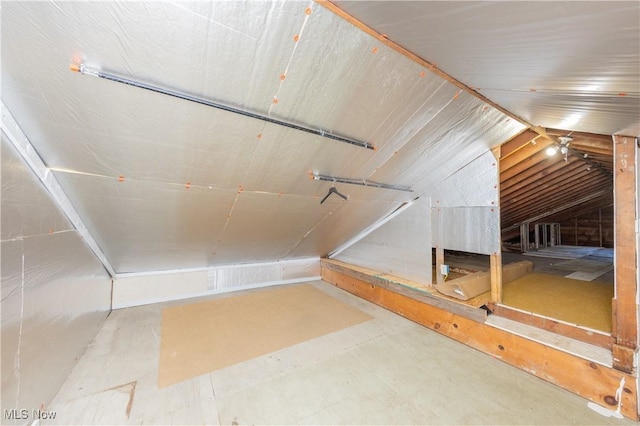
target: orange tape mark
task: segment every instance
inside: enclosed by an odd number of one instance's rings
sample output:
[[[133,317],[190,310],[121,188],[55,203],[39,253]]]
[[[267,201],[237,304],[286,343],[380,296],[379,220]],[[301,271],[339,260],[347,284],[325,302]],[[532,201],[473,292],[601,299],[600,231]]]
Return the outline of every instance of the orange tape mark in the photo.
[[[307,15],[311,15],[312,13],[312,9],[309,7],[308,6],[305,10],[305,14]]]
[[[623,92],[621,92],[617,94],[619,95],[617,96],[627,96],[627,93]]]
[[[278,195],[278,197],[282,197],[283,193],[281,192],[279,192]]]
[[[486,106],[484,106],[482,111],[485,112],[488,110],[488,106],[484,105]]]
[[[534,88],[532,88],[531,87],[530,92],[535,92],[538,90]]]
[[[286,75],[285,74],[281,74],[280,76],[280,80],[283,81],[286,79]]]
[[[124,175],[119,175],[118,180],[120,182],[124,182],[125,178]]]
[[[187,182],[185,185],[185,189],[188,189],[186,190],[190,189],[191,185],[191,182]]]
[[[373,54],[377,53],[378,49],[379,48],[375,47],[374,48],[373,47],[371,51]]]
[[[423,71],[419,73],[420,78],[421,78],[425,77],[426,73],[427,72]]]
[[[240,193],[244,191],[244,189],[242,185],[239,185],[238,189],[238,193]]]
[[[294,42],[298,42],[300,37],[299,36],[297,33],[293,38]]]
[[[274,104],[278,104],[279,101],[276,96],[274,96],[273,103]]]
[[[53,228],[50,228],[49,230],[49,234],[53,234],[54,231]]]
[[[70,70],[73,72],[80,72],[80,69],[79,64],[75,63],[71,63],[73,64],[70,64]]]
[[[462,90],[459,91],[455,94],[453,98],[454,100],[459,98],[459,97],[462,92]]]
[[[261,133],[257,135],[257,139],[262,139],[263,135]]]

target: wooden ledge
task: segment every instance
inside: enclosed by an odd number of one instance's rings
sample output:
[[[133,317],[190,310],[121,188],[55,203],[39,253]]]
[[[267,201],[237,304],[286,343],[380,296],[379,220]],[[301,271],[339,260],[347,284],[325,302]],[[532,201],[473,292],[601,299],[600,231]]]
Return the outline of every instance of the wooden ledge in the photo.
[[[494,305],[492,309],[493,314],[502,317],[516,321],[564,336],[578,340],[586,343],[604,348],[611,349],[614,339],[611,335],[603,332],[593,331],[546,317],[532,313],[525,312],[505,305]]]
[[[460,313],[469,313],[473,310],[481,311],[482,309],[447,300],[425,291],[386,278],[381,274],[340,262],[322,259],[321,264],[321,274],[323,280],[437,332],[485,353],[581,396],[614,412],[618,411],[629,419],[638,420],[637,377],[566,352],[489,325]],[[620,387],[620,401],[617,396]]]
[[[337,276],[343,275],[377,286],[439,308],[452,312],[469,319],[484,323],[488,312],[480,307],[488,303],[488,294],[465,301],[446,296],[440,293],[432,286],[419,283],[346,263],[331,259],[321,259],[321,265],[322,275],[324,280],[335,284],[332,280]]]

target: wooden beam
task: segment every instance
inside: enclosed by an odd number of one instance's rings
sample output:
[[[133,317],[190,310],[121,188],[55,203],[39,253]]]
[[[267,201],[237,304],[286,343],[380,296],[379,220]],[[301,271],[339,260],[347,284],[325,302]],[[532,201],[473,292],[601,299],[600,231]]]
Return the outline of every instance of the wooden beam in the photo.
[[[546,183],[553,180],[557,177],[558,172],[566,173],[578,169],[586,170],[587,168],[583,163],[576,159],[572,159],[566,163],[560,162],[550,165],[547,163],[539,163],[533,171],[534,173],[518,182],[507,181],[501,184],[501,196],[506,196],[529,185],[538,185],[542,183]]]
[[[496,305],[493,309],[493,314],[502,317],[552,332],[560,335],[578,340],[607,349],[611,349],[613,344],[613,337],[606,333],[601,333],[579,327],[561,322],[555,319],[532,313],[526,312],[503,305]]]
[[[530,159],[536,154],[542,152],[546,155],[544,152],[549,146],[555,145],[555,142],[544,138],[538,138],[535,145],[529,144],[505,158],[502,158],[500,162],[500,173],[503,173],[513,167],[526,161],[528,165],[531,164]]]
[[[619,407],[623,415],[634,420],[638,420],[637,380],[634,376],[587,360],[560,350],[491,326],[481,322],[474,321],[441,308],[430,305],[371,283],[333,271],[325,267],[326,259],[321,261],[322,278],[334,285],[435,331],[483,352],[601,405],[611,410],[615,410]],[[618,402],[616,391],[624,380],[624,387]],[[326,272],[332,272],[329,278]]]
[[[538,180],[546,177],[553,178],[557,171],[563,172],[565,168],[572,169],[577,166],[587,168],[578,159],[570,158],[567,163],[563,161],[553,162],[544,161],[537,164],[531,168],[509,179],[500,181],[501,192],[511,192],[515,186],[516,191],[520,187],[534,183]]]
[[[590,133],[548,128],[547,128],[546,131],[548,135],[553,136],[566,136],[568,135],[576,140],[590,140],[599,142],[605,145],[611,146],[612,144],[611,136],[609,135]]]
[[[502,232],[505,232],[511,229],[519,227],[519,223],[529,222],[533,222],[538,221],[546,217],[591,200],[607,194],[610,191],[602,190],[596,192],[574,201],[572,201],[560,206],[552,208],[552,209],[519,221],[519,222],[512,225],[503,229]]]
[[[623,136],[614,136],[614,212],[615,246],[615,281],[614,316],[616,345],[636,351],[637,346],[638,320],[637,291],[637,273],[636,226],[637,222],[636,211],[637,194],[636,189],[636,142],[634,138]],[[613,366],[623,371],[627,371],[632,368],[632,357],[622,355]],[[624,352],[620,348],[618,353]]]
[[[491,289],[491,301],[495,304],[502,303],[502,269],[501,252],[490,254]]]
[[[532,140],[534,140],[540,136],[538,133],[530,129],[526,129],[511,139],[500,146],[500,158],[502,159],[508,156],[516,151],[521,149],[525,147],[530,144]]]
[[[539,182],[526,187],[524,191],[519,191],[515,193],[501,194],[501,207],[504,208],[511,204],[515,204],[521,201],[528,201],[545,195],[550,192],[562,194],[564,192],[571,193],[578,187],[585,186],[587,180],[600,183],[604,181],[599,174],[592,173],[581,167],[573,167],[556,176],[538,180]]]
[[[501,209],[503,223],[524,222],[525,218],[529,218],[533,215],[537,215],[537,212],[545,212],[540,214],[547,216],[547,209],[555,210],[553,213],[560,211],[555,209],[559,204],[563,206],[569,203],[571,207],[576,206],[570,200],[581,200],[588,201],[597,197],[587,198],[593,194],[605,195],[601,191],[607,192],[612,191],[612,186],[608,183],[597,183],[590,187],[581,188],[568,194],[560,194],[560,196],[554,196],[554,194],[547,195],[544,199],[539,199],[522,209]],[[537,218],[532,221],[540,220],[542,218]]]
[[[487,312],[479,307],[490,302],[488,297],[479,297],[464,301],[443,295],[432,286],[422,286],[404,279],[342,262],[332,259],[323,259],[321,263],[322,274],[325,280],[333,283],[336,276],[341,276],[367,283],[373,288],[374,286],[395,292],[429,305],[444,309],[474,321],[485,322]]]
[[[336,5],[327,0],[316,0],[317,3],[325,8],[374,38],[380,43],[394,50],[414,62],[418,64],[464,91],[475,97],[511,118],[519,122],[527,127],[531,127],[540,134],[544,134],[545,130],[536,128],[522,118],[509,111],[498,104],[490,100],[475,90],[454,78],[440,69],[434,64],[430,62],[390,40],[386,34],[381,34],[361,21],[347,13]]]
[[[442,248],[436,247],[436,284],[440,284],[444,282],[444,275],[441,274],[441,267],[444,263],[444,249]]]
[[[500,181],[504,182],[516,176],[539,163],[544,162],[551,164],[559,162],[565,162],[558,155],[551,157],[546,154],[544,150],[539,152],[538,152],[530,157],[528,157],[524,160],[516,165],[500,173]]]

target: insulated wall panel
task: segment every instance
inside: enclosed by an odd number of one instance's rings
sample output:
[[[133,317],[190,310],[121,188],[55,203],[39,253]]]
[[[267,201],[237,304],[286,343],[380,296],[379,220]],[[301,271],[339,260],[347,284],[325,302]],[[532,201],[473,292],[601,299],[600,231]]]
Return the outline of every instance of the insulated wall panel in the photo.
[[[230,265],[188,271],[184,270],[145,274],[123,274],[114,280],[113,295],[113,308],[116,309],[147,304],[198,297],[214,294],[273,285],[319,280],[320,276],[319,258],[310,258],[276,262]]]
[[[441,182],[427,190],[432,198],[434,207],[451,207],[498,206],[499,192],[498,188],[499,174],[496,159],[490,150],[483,154],[454,173]]]
[[[33,410],[49,403],[101,325],[110,308],[111,280],[104,268],[51,199],[42,185],[3,135],[2,140],[2,224],[1,260],[2,386],[2,410],[17,409]]]
[[[435,207],[431,209],[433,241],[433,247],[484,254],[492,254],[500,251],[500,242],[499,209],[492,207]]]
[[[418,199],[412,206],[335,257],[338,260],[425,284],[432,282],[431,254],[431,244],[430,199]]]

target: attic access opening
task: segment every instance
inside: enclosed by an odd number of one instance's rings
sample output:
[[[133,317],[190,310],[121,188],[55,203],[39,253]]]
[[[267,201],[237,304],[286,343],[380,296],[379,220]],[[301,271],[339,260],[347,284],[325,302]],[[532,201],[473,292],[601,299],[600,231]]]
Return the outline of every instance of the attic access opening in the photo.
[[[614,292],[613,241],[614,230],[613,211],[613,144],[611,136],[547,129],[548,139],[530,130],[526,130],[501,146],[500,159],[501,228],[503,253],[503,263],[520,258],[531,260],[534,264],[533,274],[521,282],[503,287],[503,306],[590,329],[608,335],[612,329],[611,301]]]

